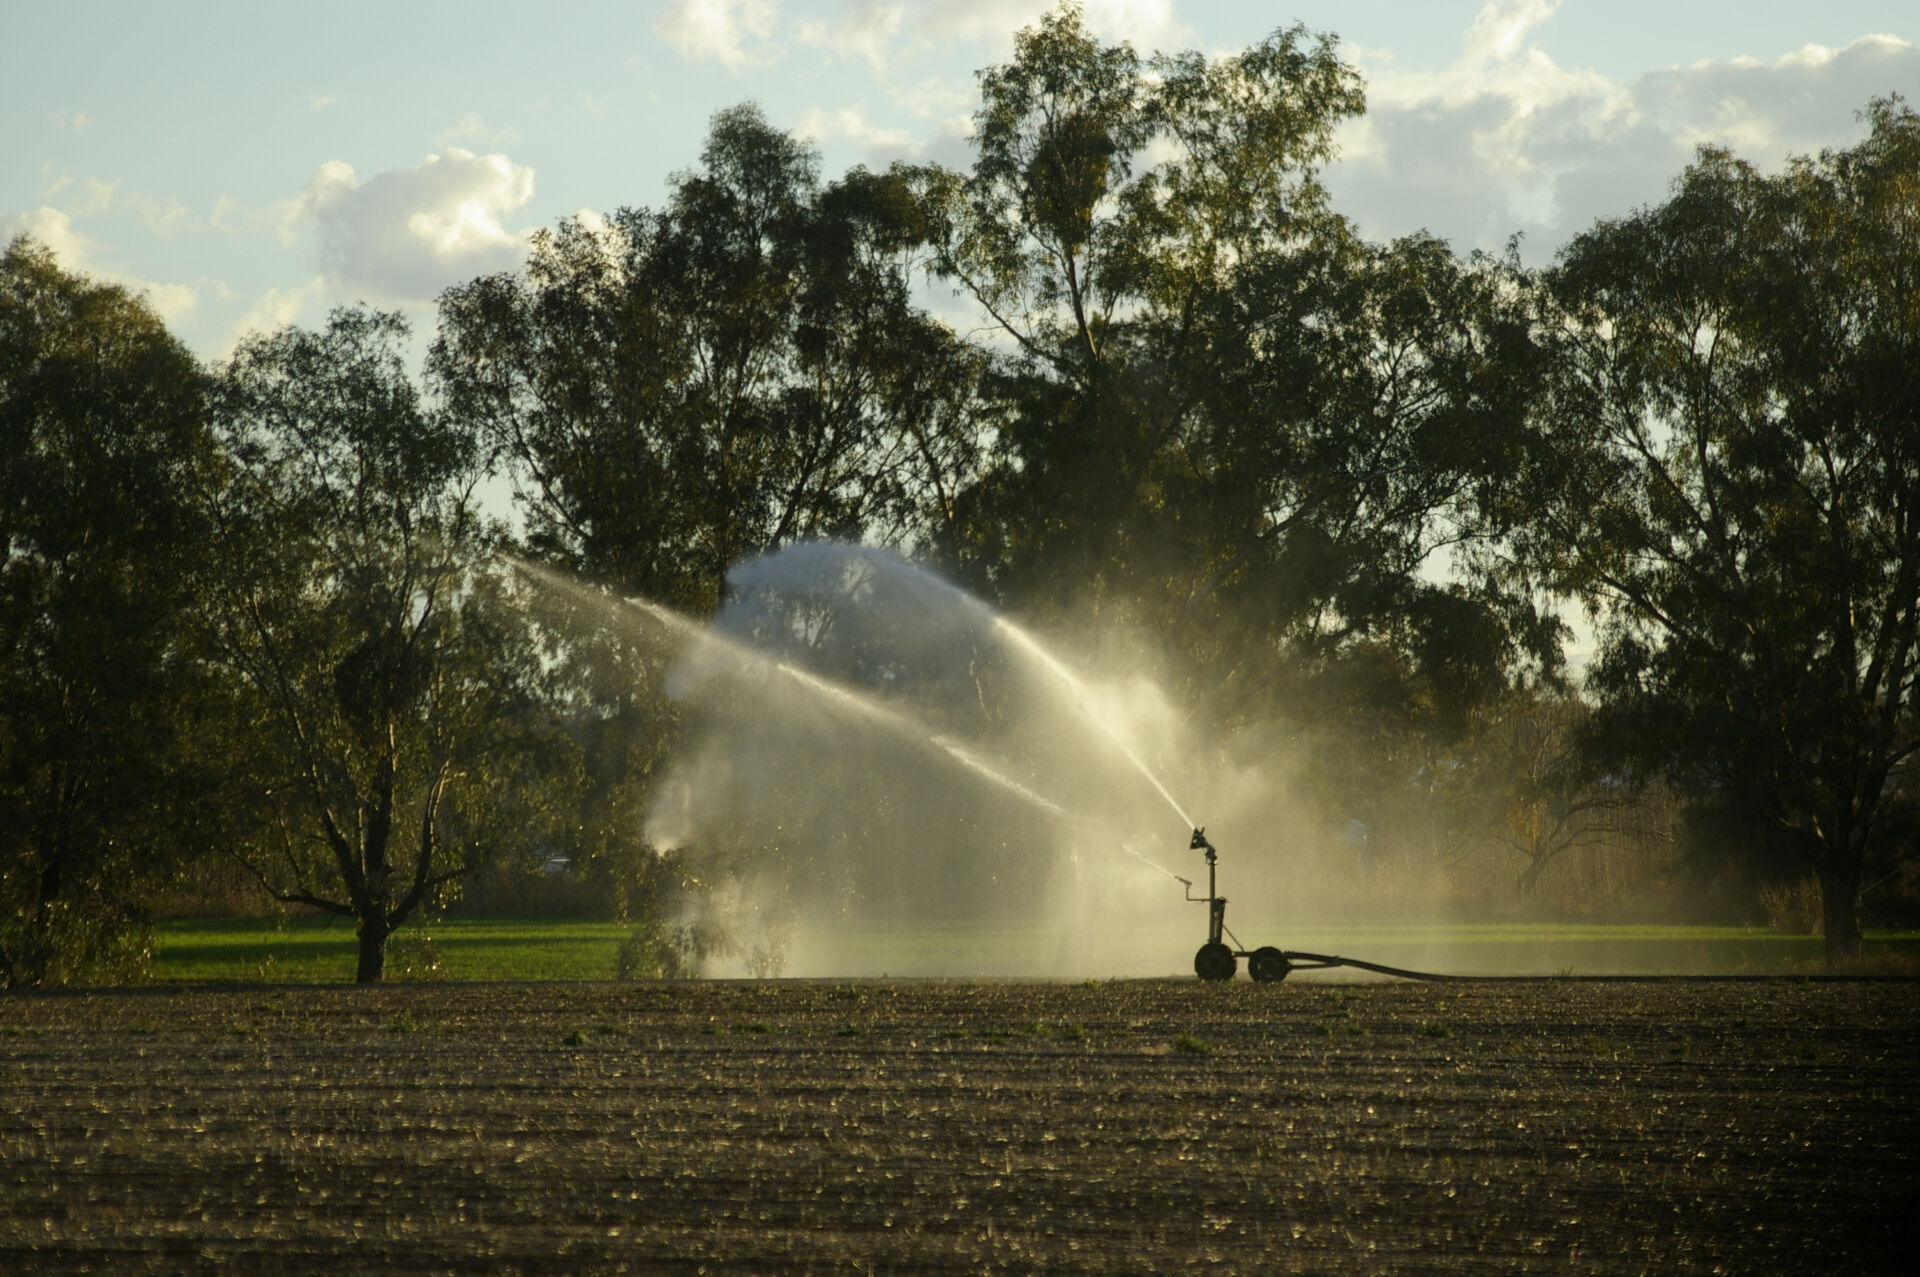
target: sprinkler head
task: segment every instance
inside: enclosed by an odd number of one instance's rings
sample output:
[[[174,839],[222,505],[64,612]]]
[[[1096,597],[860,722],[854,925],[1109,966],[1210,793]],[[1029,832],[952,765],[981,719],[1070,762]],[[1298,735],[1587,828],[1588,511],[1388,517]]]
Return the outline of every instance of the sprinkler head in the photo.
[[[1190,842],[1190,850],[1199,850],[1204,849],[1210,851],[1215,850],[1205,836],[1203,828],[1197,827],[1193,830]]]

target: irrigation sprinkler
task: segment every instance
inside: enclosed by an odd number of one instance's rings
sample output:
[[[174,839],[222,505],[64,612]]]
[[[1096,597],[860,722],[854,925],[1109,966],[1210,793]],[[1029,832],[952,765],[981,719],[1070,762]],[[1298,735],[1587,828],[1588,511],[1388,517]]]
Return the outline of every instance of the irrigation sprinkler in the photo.
[[[1194,956],[1194,975],[1204,979],[1232,979],[1242,958],[1246,958],[1246,973],[1261,983],[1286,978],[1287,972],[1316,972],[1330,966],[1353,966],[1364,972],[1379,972],[1380,976],[1399,976],[1403,979],[1489,979],[1481,976],[1437,976],[1432,972],[1410,972],[1399,966],[1383,966],[1377,962],[1362,962],[1357,958],[1338,958],[1324,952],[1303,952],[1263,945],[1258,949],[1244,949],[1235,934],[1227,928],[1227,898],[1219,893],[1219,855],[1203,830],[1197,827],[1186,849],[1206,852],[1206,895],[1194,895],[1193,880],[1174,874],[1187,889],[1187,899],[1195,904],[1206,904],[1206,942]]]
[[[1253,980],[1262,982],[1283,980],[1294,966],[1288,954],[1268,945],[1248,952],[1225,925],[1226,898],[1217,891],[1217,850],[1206,837],[1203,828],[1195,827],[1192,833],[1189,850],[1204,850],[1208,872],[1208,891],[1205,897],[1193,896],[1191,881],[1181,877],[1188,901],[1207,904],[1209,915],[1207,942],[1196,952],[1194,965],[1197,976],[1206,981],[1227,981],[1235,976],[1238,958],[1247,957],[1249,974]],[[1231,948],[1225,940],[1233,940]]]

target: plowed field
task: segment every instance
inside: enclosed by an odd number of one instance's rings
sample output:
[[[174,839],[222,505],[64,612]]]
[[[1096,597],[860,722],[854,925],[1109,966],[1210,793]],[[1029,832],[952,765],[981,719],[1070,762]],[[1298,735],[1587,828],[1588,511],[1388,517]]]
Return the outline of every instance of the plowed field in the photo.
[[[303,988],[0,996],[0,1272],[495,1272],[850,1271],[1844,1273],[1913,1271],[1920,1216],[1920,984],[1710,982],[1203,986],[1191,980],[1090,985],[918,982]]]

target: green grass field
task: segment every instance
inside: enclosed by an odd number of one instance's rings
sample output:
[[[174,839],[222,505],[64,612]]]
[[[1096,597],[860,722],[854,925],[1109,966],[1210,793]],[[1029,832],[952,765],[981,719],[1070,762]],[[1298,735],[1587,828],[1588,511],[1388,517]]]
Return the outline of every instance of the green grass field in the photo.
[[[1425,924],[1301,928],[1277,937],[1246,935],[1247,944],[1276,943],[1287,949],[1345,956],[1413,969],[1464,974],[1810,974],[1824,969],[1821,940],[1742,927],[1515,924]],[[600,980],[614,978],[616,951],[633,930],[629,924],[562,920],[445,919],[400,931],[389,948],[389,980],[505,981]],[[159,984],[348,982],[355,966],[353,924],[330,916],[282,919],[167,919],[157,922],[155,952],[149,979]],[[1041,930],[893,932],[842,929],[822,969],[794,972],[814,977],[896,975],[1007,976],[1061,971],[1060,937]],[[1866,938],[1865,970],[1920,971],[1920,932],[1876,932]],[[1183,932],[1143,937],[1142,953],[1165,954],[1165,975],[1186,974],[1192,939]]]
[[[605,980],[613,977],[616,950],[633,930],[627,924],[562,920],[438,920],[425,930],[405,927],[390,942],[387,974],[390,979],[475,981]],[[157,922],[151,980],[164,985],[236,982],[335,983],[352,980],[357,952],[353,924],[344,918],[302,916],[279,919],[164,919]]]

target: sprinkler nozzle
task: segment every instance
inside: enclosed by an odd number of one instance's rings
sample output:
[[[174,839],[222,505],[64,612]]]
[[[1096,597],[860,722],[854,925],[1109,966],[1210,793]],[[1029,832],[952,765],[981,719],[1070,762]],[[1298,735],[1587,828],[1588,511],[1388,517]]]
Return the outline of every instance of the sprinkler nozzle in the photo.
[[[1196,827],[1192,833],[1190,844],[1190,850],[1202,850],[1213,851],[1214,849],[1204,834],[1204,828]]]

